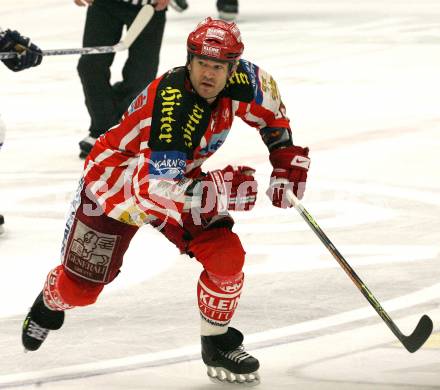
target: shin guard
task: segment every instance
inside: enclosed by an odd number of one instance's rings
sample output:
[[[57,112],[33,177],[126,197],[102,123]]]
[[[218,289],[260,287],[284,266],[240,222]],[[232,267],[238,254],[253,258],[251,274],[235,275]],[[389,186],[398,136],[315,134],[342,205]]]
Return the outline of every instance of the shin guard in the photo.
[[[226,278],[217,276],[210,274],[206,271],[203,271],[200,276],[197,288],[198,303],[202,320],[202,335],[207,335],[220,334],[226,332],[227,326],[230,322],[237,306],[241,294],[243,283],[243,273],[241,272],[235,276]]]

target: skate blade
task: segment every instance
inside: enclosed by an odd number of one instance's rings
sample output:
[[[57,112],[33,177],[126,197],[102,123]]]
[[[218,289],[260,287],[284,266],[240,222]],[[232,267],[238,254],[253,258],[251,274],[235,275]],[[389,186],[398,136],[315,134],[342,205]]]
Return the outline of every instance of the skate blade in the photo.
[[[215,367],[207,366],[207,374],[210,380],[215,383],[225,384],[229,384],[245,386],[249,386],[249,387],[258,385],[260,382],[260,377],[257,371],[247,374],[235,374],[224,368],[220,367]]]

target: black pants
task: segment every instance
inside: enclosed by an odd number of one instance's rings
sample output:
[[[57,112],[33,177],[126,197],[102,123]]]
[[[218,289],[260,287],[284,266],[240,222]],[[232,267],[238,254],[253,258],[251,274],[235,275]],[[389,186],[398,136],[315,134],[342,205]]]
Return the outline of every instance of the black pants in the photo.
[[[77,67],[85,95],[85,103],[91,118],[89,132],[92,137],[97,138],[118,122],[121,116],[131,102],[156,76],[159,63],[159,56],[164,30],[166,18],[165,11],[155,12],[153,17],[129,49],[128,58],[122,70],[123,80],[112,86],[110,82],[111,73],[110,68],[114,59],[114,53],[107,54],[85,55],[81,57]],[[126,3],[113,0],[95,0],[92,5],[88,7],[83,38],[83,46],[108,46],[113,45],[120,41],[124,25],[129,26],[136,16],[140,8]]]

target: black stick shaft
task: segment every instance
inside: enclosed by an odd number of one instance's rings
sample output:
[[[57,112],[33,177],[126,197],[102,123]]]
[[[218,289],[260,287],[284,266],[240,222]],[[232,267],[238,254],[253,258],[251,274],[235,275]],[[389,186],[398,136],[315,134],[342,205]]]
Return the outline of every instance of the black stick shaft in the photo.
[[[83,48],[61,49],[43,50],[41,55],[45,56],[72,55],[79,54],[84,55],[95,54],[99,54],[112,53],[121,50],[123,47],[115,45],[113,46],[89,47]],[[19,55],[15,52],[0,52],[0,60],[13,58]]]
[[[387,313],[382,307],[378,301],[368,288],[359,277],[353,269],[323,231],[310,214],[301,204],[299,204],[295,207],[303,218],[305,220],[342,268],[351,279],[356,286],[396,336],[399,339],[404,336]]]
[[[411,353],[420,348],[432,332],[432,322],[428,316],[423,316],[415,330],[409,337],[404,335],[396,325],[386,311],[382,307],[376,298],[355,272],[342,255],[323,231],[315,220],[307,210],[302,205],[292,192],[288,190],[287,195],[288,199],[314,232],[357,287],[393,333]]]

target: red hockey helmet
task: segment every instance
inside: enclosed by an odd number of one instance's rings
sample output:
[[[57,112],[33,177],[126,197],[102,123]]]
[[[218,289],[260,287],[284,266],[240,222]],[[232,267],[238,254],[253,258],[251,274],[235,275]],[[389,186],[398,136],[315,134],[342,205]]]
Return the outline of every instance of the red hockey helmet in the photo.
[[[244,46],[241,40],[241,34],[236,24],[232,22],[230,23],[221,20],[208,17],[197,26],[189,35],[187,41],[187,50],[189,55],[194,55],[204,57],[214,60],[232,62],[238,60],[244,50]]]

